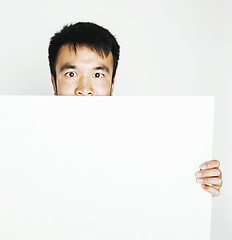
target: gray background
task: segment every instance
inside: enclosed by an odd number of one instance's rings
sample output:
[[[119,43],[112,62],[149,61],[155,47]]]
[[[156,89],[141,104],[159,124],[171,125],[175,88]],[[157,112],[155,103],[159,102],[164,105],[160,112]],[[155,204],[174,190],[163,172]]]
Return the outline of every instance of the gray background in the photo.
[[[0,47],[0,94],[13,95],[52,95],[53,91],[51,83],[47,57],[47,49],[50,37],[66,24],[81,21],[91,21],[109,29],[116,37],[121,47],[121,54],[116,79],[114,96],[168,95],[177,95],[181,96],[196,95],[216,95],[214,146],[215,157],[221,161],[224,182],[221,195],[213,199],[212,210],[212,218],[211,239],[232,239],[232,209],[231,205],[232,199],[232,180],[230,171],[231,167],[230,145],[232,141],[232,113],[231,108],[232,98],[231,94],[232,84],[230,80],[232,76],[232,14],[232,1],[195,0],[189,1],[156,0],[130,1],[108,1],[104,0],[96,1],[18,1],[1,2],[0,17],[1,42]]]

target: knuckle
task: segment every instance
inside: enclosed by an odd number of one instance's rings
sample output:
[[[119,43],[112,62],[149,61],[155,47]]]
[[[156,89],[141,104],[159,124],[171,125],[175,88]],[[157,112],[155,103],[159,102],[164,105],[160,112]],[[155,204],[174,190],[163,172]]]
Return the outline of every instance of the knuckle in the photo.
[[[222,181],[219,177],[218,182],[218,184],[221,185],[222,183]]]
[[[218,189],[216,192],[215,190],[212,194],[213,197],[218,196],[220,195],[220,191]]]
[[[221,175],[221,171],[218,169],[216,172],[216,173],[219,177]]]
[[[220,194],[220,190],[217,190],[216,196],[219,196]]]

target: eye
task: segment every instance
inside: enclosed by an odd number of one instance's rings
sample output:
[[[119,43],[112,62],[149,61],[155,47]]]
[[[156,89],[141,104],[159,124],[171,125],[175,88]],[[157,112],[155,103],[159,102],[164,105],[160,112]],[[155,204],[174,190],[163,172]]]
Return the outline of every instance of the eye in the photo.
[[[96,73],[95,72],[94,77],[99,78],[100,78],[101,74],[103,78],[104,76],[104,74],[100,73]]]
[[[75,72],[69,72],[64,75],[66,75],[70,77],[74,77],[77,76]]]

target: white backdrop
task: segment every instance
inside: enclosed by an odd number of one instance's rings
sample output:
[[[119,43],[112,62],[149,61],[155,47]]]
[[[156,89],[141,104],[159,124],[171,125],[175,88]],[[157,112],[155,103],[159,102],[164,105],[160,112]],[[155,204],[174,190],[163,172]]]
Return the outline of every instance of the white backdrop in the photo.
[[[216,95],[215,137],[214,141],[215,157],[221,161],[224,181],[221,195],[213,199],[212,218],[212,240],[221,239],[232,239],[232,233],[230,229],[232,225],[232,209],[230,204],[232,200],[232,191],[230,185],[232,181],[230,170],[232,167],[230,153],[230,148],[232,128],[230,124],[232,120],[231,106],[232,98],[231,94],[232,87],[231,83],[232,73],[231,67],[232,63],[232,1],[193,0],[189,1],[180,0],[174,1],[170,0],[118,1],[65,1],[15,1],[1,2],[0,17],[1,40],[0,49],[1,54],[0,61],[0,94],[47,95],[53,95],[47,57],[47,50],[50,37],[66,24],[81,21],[91,21],[109,29],[116,37],[121,47],[121,54],[116,79],[114,95],[120,96],[153,95]]]

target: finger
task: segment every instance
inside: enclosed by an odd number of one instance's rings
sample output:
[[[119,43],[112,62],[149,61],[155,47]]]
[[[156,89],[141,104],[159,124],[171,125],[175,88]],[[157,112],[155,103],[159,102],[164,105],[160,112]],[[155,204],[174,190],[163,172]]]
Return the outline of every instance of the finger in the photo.
[[[206,184],[211,184],[215,185],[214,184],[219,186],[222,185],[222,179],[218,177],[206,177],[204,178],[196,178],[197,183]]]
[[[214,187],[220,189],[222,187],[223,183],[222,178],[221,180],[221,184],[214,184]]]
[[[219,168],[220,164],[221,163],[217,160],[212,160],[205,162],[200,165],[199,168],[203,170],[204,169]]]
[[[201,187],[208,192],[211,193],[212,197],[214,197],[220,195],[220,190],[208,185],[202,184]]]
[[[202,178],[203,177],[210,177],[217,176],[221,176],[221,170],[217,168],[213,168],[215,169],[210,169],[200,170],[195,173],[195,176],[198,177]]]
[[[220,190],[221,186],[219,185],[213,185],[213,187]]]

